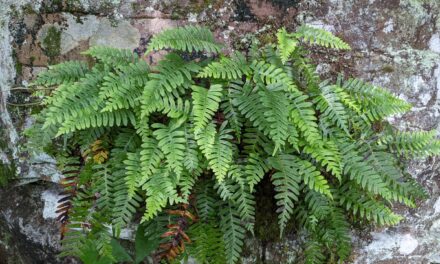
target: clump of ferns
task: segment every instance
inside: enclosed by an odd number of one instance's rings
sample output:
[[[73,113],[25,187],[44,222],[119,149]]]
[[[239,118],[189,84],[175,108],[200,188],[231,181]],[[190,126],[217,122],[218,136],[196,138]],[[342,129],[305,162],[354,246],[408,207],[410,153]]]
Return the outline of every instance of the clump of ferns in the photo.
[[[335,83],[320,78],[307,56],[307,44],[339,50],[351,49],[347,43],[323,30],[301,25],[293,34],[281,28],[276,35],[276,42],[259,47],[254,45],[247,56],[237,51],[228,56],[221,53],[222,47],[207,28],[188,26],[164,31],[151,39],[147,52],[162,50],[168,51],[157,65],[151,66],[131,51],[104,47],[92,47],[85,54],[95,59],[91,65],[75,60],[49,67],[48,71],[41,73],[35,83],[47,87],[58,87],[44,102],[45,106],[39,116],[42,133],[49,137],[63,137],[92,157],[79,167],[89,180],[84,194],[74,200],[63,245],[63,255],[77,256],[84,260],[118,262],[114,241],[133,219],[138,223],[140,235],[146,242],[143,256],[154,254],[171,262],[191,256],[201,263],[236,263],[240,260],[246,236],[253,234],[255,221],[256,187],[263,179],[271,184],[276,204],[280,237],[289,223],[307,234],[303,262],[308,263],[340,262],[348,258],[351,251],[350,228],[352,222],[366,221],[379,226],[396,225],[402,218],[391,210],[392,203],[401,203],[414,208],[416,199],[425,197],[426,193],[405,171],[405,159],[439,154],[440,146],[434,131],[400,132],[385,121],[387,117],[409,111],[411,105],[383,89],[358,79],[337,78]],[[184,214],[187,207],[190,218],[176,224],[176,214]],[[90,223],[85,231],[84,222]]]

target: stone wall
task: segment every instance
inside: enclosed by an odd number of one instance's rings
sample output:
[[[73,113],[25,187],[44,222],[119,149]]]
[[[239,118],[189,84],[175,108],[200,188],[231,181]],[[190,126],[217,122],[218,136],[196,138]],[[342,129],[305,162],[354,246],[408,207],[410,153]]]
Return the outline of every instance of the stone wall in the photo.
[[[93,45],[105,45],[132,49],[142,55],[151,36],[165,28],[190,23],[204,24],[214,30],[217,38],[230,49],[245,49],[253,35],[266,42],[265,33],[272,32],[282,25],[293,30],[297,25],[305,23],[330,30],[351,44],[354,50],[342,54],[316,49],[319,72],[325,76],[341,71],[348,75],[355,75],[389,89],[414,105],[412,112],[390,120],[401,129],[440,129],[440,2],[436,0],[210,0],[101,0],[0,0],[0,174],[17,175],[17,179],[9,186],[0,190],[0,263],[67,263],[72,260],[58,260],[55,255],[59,249],[58,225],[55,220],[55,206],[59,189],[56,183],[60,176],[51,157],[44,153],[26,153],[20,132],[31,124],[30,109],[19,105],[33,102],[39,98],[29,98],[27,92],[13,87],[26,87],[37,73],[49,65],[69,59],[86,59],[79,53]],[[407,219],[396,227],[378,230],[353,230],[355,250],[351,259],[353,263],[440,263],[440,164],[436,158],[412,162],[411,172],[429,191],[432,197],[420,203],[415,210],[396,206],[395,210],[404,215]],[[246,263],[258,263],[263,249],[268,263],[295,263],[297,244],[293,238],[283,242],[263,244],[257,241],[249,242]]]

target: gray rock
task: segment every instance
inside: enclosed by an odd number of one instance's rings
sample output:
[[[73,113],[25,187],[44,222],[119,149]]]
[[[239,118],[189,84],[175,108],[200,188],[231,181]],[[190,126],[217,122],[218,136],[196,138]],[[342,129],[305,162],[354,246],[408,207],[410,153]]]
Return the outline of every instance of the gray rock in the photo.
[[[107,19],[101,19],[98,29],[95,34],[91,37],[90,42],[90,46],[103,45],[118,48],[133,49],[137,47],[139,43],[140,38],[140,34],[138,30],[132,26],[130,24],[128,21],[121,21],[115,26]]]

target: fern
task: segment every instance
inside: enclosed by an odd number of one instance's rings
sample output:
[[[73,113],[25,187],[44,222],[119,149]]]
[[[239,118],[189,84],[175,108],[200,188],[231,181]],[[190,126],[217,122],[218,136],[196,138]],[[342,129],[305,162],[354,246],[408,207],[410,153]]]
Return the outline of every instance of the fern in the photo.
[[[223,233],[223,238],[225,245],[226,259],[226,263],[236,263],[240,259],[240,255],[242,250],[245,233],[245,229],[241,226],[239,217],[237,213],[235,208],[230,204],[226,204],[221,212],[221,219],[220,226]]]
[[[71,61],[56,65],[54,65],[49,67],[50,71],[43,72],[38,75],[38,79],[33,83],[36,85],[50,86],[73,83],[85,76],[89,69],[87,64],[83,62],[79,61]]]
[[[155,36],[151,39],[147,53],[156,50],[167,49],[169,48],[175,50],[186,51],[190,52],[195,51],[204,51],[218,53],[222,46],[215,42],[213,34],[209,30],[205,28],[193,26],[185,26],[185,27],[166,30],[159,34]]]
[[[293,34],[295,37],[310,43],[315,44],[329,48],[345,50],[350,50],[350,46],[346,43],[337,37],[331,34],[330,32],[320,29],[309,26],[304,25],[299,27],[297,31]]]
[[[288,34],[285,28],[282,28],[278,30],[277,35],[278,46],[280,54],[280,58],[283,64],[285,64],[288,60],[291,54],[292,54],[295,49],[297,45],[297,41],[293,38],[291,38],[289,32]]]
[[[371,223],[380,226],[395,225],[403,218],[392,211],[390,203],[401,203],[414,208],[417,199],[426,198],[428,193],[404,170],[408,158],[436,155],[440,152],[440,143],[435,132],[415,131],[399,131],[388,124],[384,118],[409,111],[411,105],[387,91],[358,79],[344,80],[340,75],[335,82],[321,80],[303,43],[343,50],[351,49],[344,41],[323,30],[305,26],[292,33],[283,28],[276,33],[277,42],[261,46],[253,44],[248,56],[237,51],[230,55],[221,54],[221,46],[208,29],[194,26],[167,29],[151,39],[148,51],[168,50],[156,65],[150,65],[131,51],[104,47],[93,47],[83,54],[93,58],[88,63],[71,61],[54,66],[39,75],[34,84],[57,89],[44,98],[43,109],[37,117],[37,125],[27,133],[33,137],[29,146],[48,143],[50,137],[64,137],[64,145],[73,150],[68,160],[63,156],[64,149],[56,138],[53,143],[60,165],[66,164],[64,186],[67,193],[60,202],[59,214],[64,228],[62,246],[64,256],[72,255],[90,263],[113,263],[118,261],[114,245],[123,228],[133,224],[138,225],[139,238],[147,243],[138,250],[143,257],[148,255],[155,260],[180,261],[191,256],[201,263],[239,263],[247,235],[259,234],[261,211],[278,218],[280,236],[297,230],[304,234],[304,263],[345,262],[351,251],[350,230],[352,222]],[[269,203],[268,210],[262,200]]]
[[[300,187],[299,186],[301,180],[301,176],[295,167],[295,157],[290,155],[283,155],[270,158],[270,164],[277,172],[272,175],[272,182],[275,187],[276,194],[275,198],[277,202],[279,217],[280,234],[283,234],[284,229],[293,212],[294,203],[299,200],[298,199]]]
[[[239,79],[244,75],[249,73],[250,69],[248,65],[245,57],[239,52],[235,52],[231,58],[226,57],[222,57],[219,62],[215,61],[204,67],[202,72],[199,73],[198,77],[205,78],[211,78],[231,80],[235,80]]]
[[[194,106],[194,118],[195,132],[205,128],[206,126],[211,120],[213,116],[219,107],[219,103],[222,97],[222,87],[219,85],[214,85],[207,89],[197,86],[193,86],[193,91],[192,95]]]

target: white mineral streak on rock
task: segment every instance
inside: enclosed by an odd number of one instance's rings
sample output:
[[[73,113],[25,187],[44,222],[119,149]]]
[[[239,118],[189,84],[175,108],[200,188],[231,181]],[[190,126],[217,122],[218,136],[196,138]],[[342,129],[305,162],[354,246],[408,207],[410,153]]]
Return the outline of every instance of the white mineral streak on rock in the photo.
[[[432,36],[429,42],[429,46],[430,50],[434,51],[435,52],[440,53],[440,34],[438,33],[437,33],[433,35]]]
[[[401,236],[399,240],[399,253],[405,255],[411,254],[417,248],[419,243],[418,242],[415,238],[410,235],[412,234],[406,234],[402,236]]]
[[[43,214],[43,218],[48,219],[55,219],[57,216],[56,209],[57,211],[58,200],[62,198],[60,195],[52,190],[47,190],[43,192],[42,191],[41,198],[44,203]]]
[[[396,233],[394,234],[390,234],[386,232],[375,232],[370,235],[372,235],[372,241],[368,245],[361,249],[362,258],[358,258],[355,263],[376,263],[376,261],[383,260],[393,259],[396,253],[404,256],[413,253],[417,248],[420,242],[409,233],[403,234]]]
[[[434,215],[440,214],[440,196],[436,201],[434,205],[433,206],[434,211]]]
[[[390,18],[386,23],[385,21],[385,26],[383,30],[384,33],[389,33],[393,31],[394,29],[394,23],[392,18]]]
[[[335,29],[333,25],[327,24],[320,20],[315,20],[317,21],[313,21],[306,24],[308,25],[317,28],[326,30],[331,32],[335,32]]]

